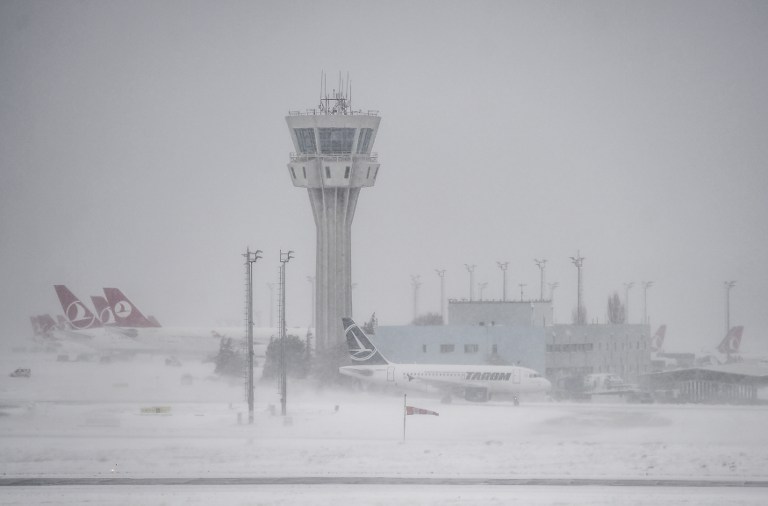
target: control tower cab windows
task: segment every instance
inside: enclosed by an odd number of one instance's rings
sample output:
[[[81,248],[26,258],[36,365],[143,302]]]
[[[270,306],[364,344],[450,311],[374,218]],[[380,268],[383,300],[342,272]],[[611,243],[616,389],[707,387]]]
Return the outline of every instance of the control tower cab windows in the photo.
[[[354,139],[354,128],[318,128],[319,133],[320,151],[323,154],[337,154],[351,153]]]
[[[361,128],[359,134],[357,148],[357,153],[362,153],[364,154],[370,152],[370,143],[373,133],[373,129],[369,128]]]
[[[302,154],[316,154],[317,152],[315,140],[314,129],[312,128],[296,128],[294,130],[298,143],[299,149]]]

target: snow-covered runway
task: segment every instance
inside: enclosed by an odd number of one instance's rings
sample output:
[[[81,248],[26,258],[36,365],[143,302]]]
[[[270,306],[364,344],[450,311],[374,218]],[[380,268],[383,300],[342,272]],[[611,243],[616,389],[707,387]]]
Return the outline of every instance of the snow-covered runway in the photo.
[[[502,402],[479,404],[456,401],[448,406],[431,397],[408,397],[410,404],[440,412],[440,416],[408,416],[406,438],[403,442],[403,399],[399,395],[314,389],[310,384],[289,383],[288,419],[272,414],[278,401],[272,382],[258,387],[255,424],[237,423],[247,420],[242,385],[211,377],[212,365],[189,361],[180,367],[166,367],[163,357],[141,356],[128,363],[60,363],[48,355],[5,355],[0,360],[7,370],[22,361],[32,366],[32,378],[0,378],[0,477],[7,486],[0,487],[0,503],[43,503],[62,504],[92,500],[104,504],[232,503],[237,504],[667,504],[766,504],[768,487],[712,487],[768,481],[768,408],[760,407],[677,405],[575,404],[527,401],[518,407]],[[44,486],[18,486],[19,480],[36,480]],[[162,480],[152,487],[133,480]]]

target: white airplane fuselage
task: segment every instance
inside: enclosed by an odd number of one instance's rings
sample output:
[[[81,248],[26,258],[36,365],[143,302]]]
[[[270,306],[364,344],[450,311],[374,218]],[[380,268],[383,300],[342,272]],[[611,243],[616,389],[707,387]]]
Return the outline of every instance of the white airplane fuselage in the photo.
[[[358,365],[346,366],[339,369],[342,374],[360,379],[365,382],[383,386],[389,386],[431,393],[454,393],[463,392],[468,400],[484,400],[492,394],[509,394],[513,395],[548,392],[551,388],[551,383],[534,370],[517,366],[463,365],[421,364],[402,364],[391,363],[379,365]]]

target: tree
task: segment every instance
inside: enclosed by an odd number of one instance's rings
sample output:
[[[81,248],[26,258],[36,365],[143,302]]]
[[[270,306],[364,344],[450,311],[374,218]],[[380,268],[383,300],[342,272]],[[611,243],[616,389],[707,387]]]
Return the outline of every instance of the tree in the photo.
[[[233,343],[233,339],[222,335],[220,342],[220,347],[219,352],[214,359],[215,367],[215,373],[230,376],[242,377],[245,366],[245,354],[237,351]]]
[[[412,324],[419,326],[443,325],[443,321],[442,316],[436,313],[425,313],[418,316],[413,320]]]
[[[294,378],[306,378],[308,371],[308,360],[305,342],[295,335],[287,335],[285,338],[285,359],[287,370],[287,376]],[[262,375],[262,379],[276,378],[279,372],[281,347],[280,339],[272,337],[267,347],[264,366]]]
[[[624,324],[626,315],[625,306],[621,302],[618,292],[615,292],[608,297],[607,308],[607,317],[608,323],[615,324]]]

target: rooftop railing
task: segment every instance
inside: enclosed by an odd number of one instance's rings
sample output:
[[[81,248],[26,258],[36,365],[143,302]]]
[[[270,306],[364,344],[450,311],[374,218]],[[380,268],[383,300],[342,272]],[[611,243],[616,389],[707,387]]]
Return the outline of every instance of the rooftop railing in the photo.
[[[362,111],[364,110],[351,111],[344,113],[330,113],[317,109],[306,109],[305,111],[301,111],[295,110],[289,111],[289,116],[309,116],[332,115],[366,116],[379,116],[379,110],[372,110]]]
[[[360,160],[373,162],[377,162],[378,158],[378,153],[362,154],[340,153],[318,154],[304,154],[290,153],[290,158],[291,162],[303,161],[307,161],[321,157],[325,160],[333,161]]]

